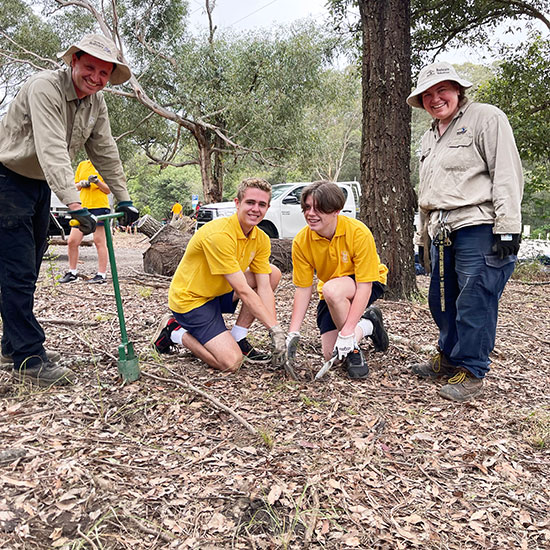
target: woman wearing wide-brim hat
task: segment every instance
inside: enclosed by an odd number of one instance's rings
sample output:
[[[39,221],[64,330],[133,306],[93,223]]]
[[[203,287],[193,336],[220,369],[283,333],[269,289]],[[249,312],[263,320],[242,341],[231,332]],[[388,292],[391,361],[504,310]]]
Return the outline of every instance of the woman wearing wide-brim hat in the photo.
[[[433,118],[431,128],[423,135],[420,156],[420,180],[418,196],[421,231],[416,244],[431,245],[431,279],[429,293],[430,311],[439,329],[438,354],[427,362],[411,365],[412,371],[421,378],[435,379],[445,377],[449,380],[439,391],[442,397],[456,401],[466,401],[482,393],[484,378],[489,370],[489,355],[495,343],[499,299],[514,268],[519,248],[521,228],[521,202],[523,190],[522,166],[511,127],[505,114],[494,106],[470,101],[464,92],[473,85],[459,75],[450,63],[439,62],[425,66],[419,74],[417,86],[406,100],[413,107],[425,109]]]

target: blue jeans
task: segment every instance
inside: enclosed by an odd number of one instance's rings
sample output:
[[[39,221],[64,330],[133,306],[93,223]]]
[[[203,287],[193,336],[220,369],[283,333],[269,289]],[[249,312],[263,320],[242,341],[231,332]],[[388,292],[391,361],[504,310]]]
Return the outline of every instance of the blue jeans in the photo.
[[[494,239],[491,225],[479,225],[460,229],[451,233],[451,246],[444,247],[444,272],[445,312],[441,312],[439,265],[439,248],[433,245],[431,249],[432,265],[432,273],[429,291],[429,304],[431,313],[440,331],[439,340],[440,350],[453,365],[465,367],[477,378],[483,378],[489,370],[489,354],[494,349],[498,312],[498,303],[507,282],[513,271],[517,257],[512,255],[500,260],[492,251]]]
[[[43,255],[47,245],[51,190],[45,181],[26,178],[15,173],[0,164],[0,312],[3,326],[2,341],[2,354],[13,356],[14,368],[18,368],[27,358],[26,366],[31,366],[45,359],[45,351],[43,346],[45,335],[33,312],[35,288]]]

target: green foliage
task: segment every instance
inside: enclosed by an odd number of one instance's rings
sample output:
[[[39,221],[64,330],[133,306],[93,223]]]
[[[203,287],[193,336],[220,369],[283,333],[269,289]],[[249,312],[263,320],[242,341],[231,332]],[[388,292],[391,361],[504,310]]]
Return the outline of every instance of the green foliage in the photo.
[[[477,94],[479,100],[495,104],[506,113],[514,130],[516,139],[522,158],[533,161],[543,161],[548,163],[550,159],[548,144],[550,143],[550,90],[548,84],[550,80],[550,40],[544,40],[539,34],[532,34],[528,43],[518,48],[508,48],[503,51],[504,61],[496,67],[496,77],[480,87]]]
[[[191,196],[200,186],[200,174],[196,167],[185,167],[181,168],[169,167],[162,169],[157,166],[146,165],[144,158],[136,157],[126,165],[128,178],[128,188],[135,204],[143,214],[146,210],[158,220],[169,217],[172,205],[177,201],[182,204],[188,213],[191,209]]]

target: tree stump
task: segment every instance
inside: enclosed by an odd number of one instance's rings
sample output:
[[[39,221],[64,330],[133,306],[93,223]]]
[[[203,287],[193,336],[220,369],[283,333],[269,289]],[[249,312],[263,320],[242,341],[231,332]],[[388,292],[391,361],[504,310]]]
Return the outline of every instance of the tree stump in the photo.
[[[173,276],[178,265],[184,253],[192,234],[185,234],[168,224],[161,227],[150,239],[150,246],[143,254],[144,269],[145,273],[158,274],[165,276]],[[291,253],[292,239],[271,239],[271,251],[270,262],[277,266],[283,273],[292,272],[292,262]]]
[[[146,235],[150,238],[162,228],[163,224],[148,214],[144,214],[138,221],[136,225],[137,231]]]
[[[175,272],[176,268],[184,253],[188,242],[192,235],[183,233],[175,229],[169,225],[163,225],[150,239],[150,246],[143,254],[144,270],[147,273],[158,274],[166,276],[172,276]]]
[[[292,239],[271,239],[271,251],[270,262],[279,268],[284,273],[292,272]]]

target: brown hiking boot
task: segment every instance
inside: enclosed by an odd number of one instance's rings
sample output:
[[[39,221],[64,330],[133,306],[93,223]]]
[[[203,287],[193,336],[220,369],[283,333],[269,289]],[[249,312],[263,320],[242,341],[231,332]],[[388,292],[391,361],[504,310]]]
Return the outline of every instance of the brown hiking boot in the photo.
[[[448,380],[448,383],[442,387],[439,393],[444,398],[454,401],[463,402],[471,399],[479,395],[483,390],[483,379],[474,377],[467,369],[460,368],[456,374]]]
[[[445,356],[440,352],[428,361],[423,363],[416,363],[411,365],[410,367],[413,373],[422,378],[429,378],[434,379],[442,377],[451,377],[455,375],[458,369],[459,368],[449,363]]]
[[[37,364],[28,367],[24,365],[19,368],[13,370],[13,378],[18,382],[28,382],[42,387],[57,386],[63,386],[73,384],[75,380],[75,376],[74,372],[67,368],[58,364],[48,361],[44,362],[42,361]]]

